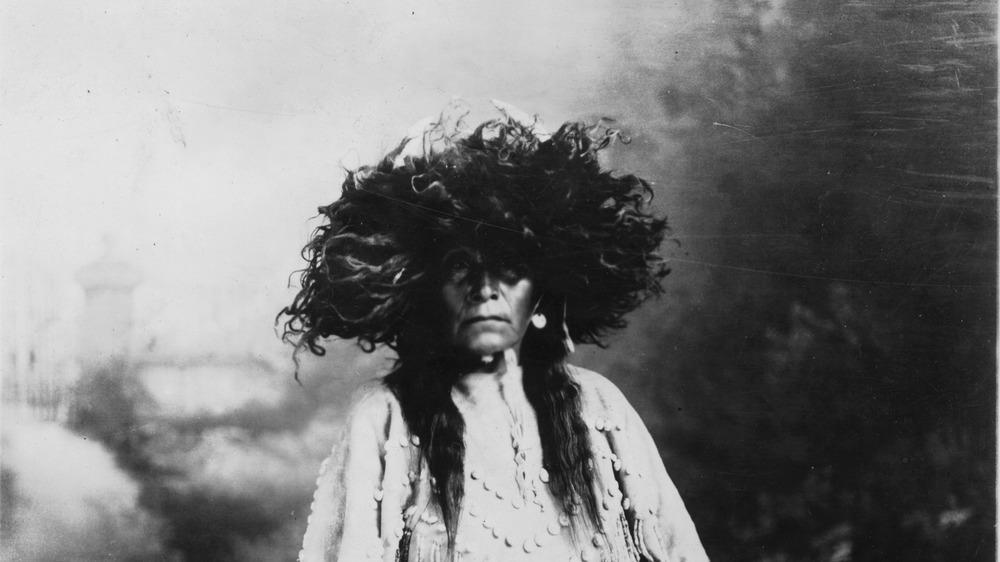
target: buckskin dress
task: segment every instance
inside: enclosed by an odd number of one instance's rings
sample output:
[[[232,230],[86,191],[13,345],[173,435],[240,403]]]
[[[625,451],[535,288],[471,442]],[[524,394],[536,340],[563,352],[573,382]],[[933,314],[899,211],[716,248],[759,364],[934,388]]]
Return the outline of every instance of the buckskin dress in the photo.
[[[471,379],[458,384],[451,394],[466,423],[465,494],[457,529],[453,559],[457,562],[514,561],[576,561],[629,562],[637,560],[698,562],[708,560],[692,521],[663,464],[648,430],[618,388],[600,374],[570,366],[570,374],[581,387],[583,417],[589,428],[596,466],[594,484],[599,505],[601,529],[592,529],[577,515],[563,512],[549,492],[536,419],[522,389],[520,368],[516,367],[495,378]],[[432,499],[430,477],[418,451],[419,440],[408,432],[397,398],[379,382],[362,393],[350,413],[344,434],[322,465],[299,560],[303,562],[395,561],[448,562],[447,539],[439,508]]]

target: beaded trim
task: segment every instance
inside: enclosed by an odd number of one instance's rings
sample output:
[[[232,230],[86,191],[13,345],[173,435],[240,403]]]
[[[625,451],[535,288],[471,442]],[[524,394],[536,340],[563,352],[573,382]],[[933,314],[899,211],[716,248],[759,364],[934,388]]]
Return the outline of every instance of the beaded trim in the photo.
[[[554,514],[542,499],[542,491],[549,480],[549,475],[533,453],[534,447],[523,449],[525,436],[523,414],[508,402],[506,411],[510,432],[510,443],[515,461],[514,489],[491,482],[484,471],[471,467],[466,477],[488,492],[486,497],[508,502],[516,509],[531,507],[542,513],[549,512],[549,523],[539,527],[539,531],[516,536],[508,530],[500,530],[488,520],[483,510],[489,511],[490,505],[479,502],[468,504],[467,513],[487,530],[484,539],[490,536],[508,548],[520,548],[530,555],[572,526],[571,516],[574,512],[563,513],[556,505]],[[647,562],[641,524],[639,517],[631,521],[626,514],[640,509],[624,494],[623,483],[618,479],[627,476],[638,478],[643,476],[628,459],[622,459],[605,446],[595,443],[595,458],[608,463],[619,478],[609,478],[602,503],[606,514],[602,516],[605,529],[616,531],[606,536],[599,531],[592,540],[595,551],[585,548],[570,556],[570,560],[612,560],[626,562]],[[398,540],[394,561],[408,562],[414,548],[418,556],[431,562],[440,562],[448,549],[435,540],[430,540],[404,521],[393,531]],[[399,482],[405,490],[426,477],[424,466],[420,462],[419,475],[414,470],[386,476],[373,492],[372,503],[377,508],[389,490],[388,482]],[[398,435],[385,441],[384,452],[386,457],[420,445],[417,436]],[[591,429],[610,435],[624,430],[622,421],[595,416],[584,421]],[[443,525],[433,511],[424,511],[417,520],[443,532]],[[471,549],[460,541],[452,555],[457,562],[465,559],[480,548]],[[404,519],[417,507],[410,506]],[[617,510],[617,524],[612,523]],[[652,512],[652,507],[642,506]]]

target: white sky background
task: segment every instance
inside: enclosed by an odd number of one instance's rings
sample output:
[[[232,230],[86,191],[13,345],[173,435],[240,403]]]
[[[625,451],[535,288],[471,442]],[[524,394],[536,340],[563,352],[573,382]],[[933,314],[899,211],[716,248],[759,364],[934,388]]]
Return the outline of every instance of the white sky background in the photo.
[[[633,61],[627,53],[652,49],[695,21],[695,7],[660,1],[644,7],[610,1],[404,2],[263,1],[177,2],[100,1],[58,2],[23,0],[4,3],[0,33],[2,116],[0,123],[0,232],[5,250],[36,256],[55,276],[69,278],[75,270],[102,255],[102,235],[115,233],[121,255],[141,269],[146,278],[137,295],[139,328],[178,349],[247,347],[274,340],[270,321],[291,294],[284,286],[288,273],[302,266],[297,253],[312,227],[316,207],[334,200],[345,168],[370,163],[399,140],[413,122],[440,111],[456,95],[466,100],[474,111],[472,122],[491,117],[488,100],[496,97],[540,116],[549,125],[651,103],[657,92],[644,90],[633,74],[662,64],[657,56]],[[631,76],[617,99],[616,80]]]

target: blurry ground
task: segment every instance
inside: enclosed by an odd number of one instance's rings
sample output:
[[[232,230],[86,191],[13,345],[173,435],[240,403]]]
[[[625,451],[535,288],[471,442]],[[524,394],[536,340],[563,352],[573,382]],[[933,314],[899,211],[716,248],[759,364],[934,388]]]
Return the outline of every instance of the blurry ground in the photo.
[[[131,476],[116,465],[113,455],[99,442],[85,438],[53,423],[16,420],[10,411],[5,411],[2,436],[3,536],[0,557],[4,560],[56,561],[109,559],[116,560],[144,560],[169,559],[161,541],[163,534],[162,520],[139,506],[140,485]]]
[[[269,402],[251,401],[232,408],[193,409],[169,402],[159,404],[142,380],[143,367],[118,361],[86,371],[78,382],[65,424],[35,421],[29,413],[5,407],[3,425],[3,560],[45,561],[78,560],[292,560],[298,551],[319,464],[334,442],[345,406],[360,376],[309,378],[309,390],[274,372],[270,381],[285,390]],[[340,345],[331,348],[352,362],[348,368],[375,371],[378,359]],[[195,381],[187,387],[192,393],[202,390]],[[155,367],[153,381],[158,381],[163,367]],[[219,384],[205,378],[206,389]],[[206,377],[213,375],[211,366],[204,367]],[[316,365],[307,358],[305,368]]]

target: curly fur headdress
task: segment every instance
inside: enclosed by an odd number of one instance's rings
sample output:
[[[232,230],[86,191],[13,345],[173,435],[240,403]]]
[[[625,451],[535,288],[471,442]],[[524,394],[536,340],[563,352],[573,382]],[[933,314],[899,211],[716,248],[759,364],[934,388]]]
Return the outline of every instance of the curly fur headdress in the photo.
[[[543,309],[563,320],[573,341],[600,344],[607,332],[625,326],[624,316],[649,296],[663,291],[659,282],[668,270],[657,252],[667,229],[666,222],[646,209],[652,194],[648,182],[631,174],[617,175],[601,168],[597,153],[621,136],[617,130],[599,124],[566,123],[551,135],[509,106],[499,104],[503,117],[485,122],[464,135],[442,118],[426,124],[421,135],[413,134],[376,164],[348,172],[339,200],[318,210],[326,218],[302,251],[308,265],[301,273],[301,289],[291,305],[283,309],[285,338],[322,355],[322,339],[332,336],[357,340],[367,352],[382,343],[399,350],[416,329],[426,324],[428,294],[432,295],[442,250],[456,243],[473,243],[485,254],[514,252],[526,265]]]

